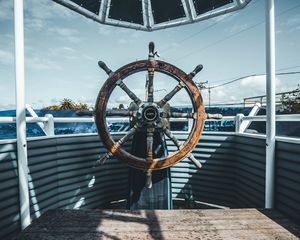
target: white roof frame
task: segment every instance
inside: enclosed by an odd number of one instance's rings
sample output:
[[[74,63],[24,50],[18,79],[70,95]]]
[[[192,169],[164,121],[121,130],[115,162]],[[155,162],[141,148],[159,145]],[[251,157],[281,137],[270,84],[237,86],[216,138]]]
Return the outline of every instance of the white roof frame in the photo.
[[[192,0],[181,0],[185,13],[186,17],[180,18],[157,24],[154,23],[150,0],[142,0],[143,18],[144,25],[137,24],[119,20],[116,20],[108,17],[111,0],[102,0],[100,6],[99,15],[93,13],[82,7],[70,0],[51,0],[62,5],[78,13],[99,23],[109,25],[116,26],[138,30],[147,31],[153,31],[168,28],[201,21],[218,16],[241,9],[245,7],[251,0],[233,0],[233,3],[227,4],[223,6],[199,15],[196,14],[196,11]]]

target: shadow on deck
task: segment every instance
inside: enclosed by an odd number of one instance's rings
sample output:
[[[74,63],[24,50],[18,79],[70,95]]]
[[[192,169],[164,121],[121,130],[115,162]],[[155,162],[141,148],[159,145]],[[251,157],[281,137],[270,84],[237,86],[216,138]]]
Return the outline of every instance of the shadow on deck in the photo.
[[[299,227],[294,224],[277,211],[250,209],[219,209],[197,210],[140,210],[136,211],[118,210],[62,210],[50,210],[37,219],[26,229],[21,233],[17,239],[39,240],[48,239],[60,239],[64,240],[69,239],[93,240],[100,239],[173,239],[199,239],[203,240],[214,239],[277,239],[299,239],[300,233]]]

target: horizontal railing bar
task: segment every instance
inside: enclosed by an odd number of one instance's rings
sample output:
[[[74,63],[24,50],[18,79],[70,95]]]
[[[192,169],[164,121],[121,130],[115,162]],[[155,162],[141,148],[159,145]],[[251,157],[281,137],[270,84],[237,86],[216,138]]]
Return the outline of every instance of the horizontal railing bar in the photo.
[[[94,122],[94,118],[84,118],[68,117],[54,117],[53,119],[55,123],[64,123],[79,122],[86,122],[84,123]]]
[[[300,114],[287,114],[285,115],[276,115],[276,121],[300,121]],[[262,116],[245,116],[242,118],[243,120],[258,121],[266,121],[266,116],[264,115],[260,115]]]
[[[46,117],[26,117],[26,122],[29,123],[46,122],[48,121],[48,118]],[[15,123],[16,121],[16,117],[0,117],[0,123]]]
[[[236,117],[235,119],[235,116],[223,116],[222,119],[206,119],[205,121],[209,122],[220,121],[235,121]]]
[[[53,119],[55,123],[65,123],[80,122],[87,123],[94,122],[94,118],[92,117],[87,118],[87,117],[83,118],[77,117],[54,117]],[[276,121],[300,121],[300,114],[286,114],[284,115],[276,115]],[[49,118],[45,117],[26,117],[26,122],[28,123],[47,122]],[[243,120],[256,121],[266,121],[266,116],[264,115],[260,115],[258,116],[245,116],[241,119]],[[0,123],[15,123],[16,121],[16,117],[0,117]],[[216,119],[208,119],[205,121],[235,121],[235,116],[224,116],[222,117],[224,118],[215,120]],[[128,122],[130,118],[126,117],[128,118],[107,118],[107,121],[113,122],[117,121],[122,122]],[[176,122],[187,121],[187,119],[185,118],[178,118],[176,119],[172,119],[171,122]]]

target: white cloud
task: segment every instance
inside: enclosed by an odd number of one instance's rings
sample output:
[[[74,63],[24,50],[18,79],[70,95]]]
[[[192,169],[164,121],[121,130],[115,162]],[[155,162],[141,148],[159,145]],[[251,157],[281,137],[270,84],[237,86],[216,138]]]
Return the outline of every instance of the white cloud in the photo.
[[[15,104],[0,104],[0,109],[3,110],[11,110],[16,108]]]
[[[231,101],[232,98],[237,98],[231,94],[233,93],[225,86],[221,86],[223,87],[214,88],[216,89],[211,89],[211,104],[216,103],[227,102]],[[209,104],[209,99],[206,100],[205,104],[208,106]],[[207,94],[207,98],[208,98],[208,96]]]
[[[25,62],[25,66],[32,69],[37,70],[60,70],[61,68],[57,63],[48,59],[36,56],[34,57],[27,57]]]
[[[117,103],[123,103],[131,100],[130,99],[128,96],[129,95],[122,95],[118,97],[117,97],[114,102]]]
[[[259,75],[257,76],[248,77],[243,79],[239,82],[216,88],[211,90],[211,100],[212,104],[217,103],[237,103],[242,102],[244,98],[249,97],[253,97],[266,94],[266,79],[265,75]],[[276,92],[282,91],[282,87],[281,83],[282,81],[278,78],[276,78]],[[204,91],[204,96],[207,106],[208,104],[208,94]]]
[[[73,16],[72,11],[52,1],[46,0],[38,0],[40,1],[32,0],[26,0],[24,5],[26,13],[28,14],[30,18],[37,19],[42,19],[65,18],[69,18]]]
[[[93,107],[95,103],[96,99],[97,98],[88,98],[84,96],[82,96],[78,98],[77,101],[79,103],[84,103],[88,105],[89,107]]]
[[[244,87],[247,92],[247,89],[251,89],[257,91],[266,91],[266,76],[264,75],[257,75],[259,76],[254,76],[248,77],[242,80],[241,79],[240,85],[243,89]],[[279,78],[277,76],[276,78],[276,87],[279,88],[280,86],[280,82],[281,82]]]
[[[70,52],[74,52],[75,50],[73,48],[67,47],[66,46],[61,48],[63,49]]]
[[[24,27],[25,27],[25,31],[29,31],[33,30],[36,31],[40,31],[44,29],[46,25],[46,21],[42,19],[34,18],[25,18],[25,22]]]
[[[62,20],[71,18],[71,17],[75,16],[75,13],[65,7],[53,2],[54,1],[44,0],[38,0],[40,1],[32,0],[26,0],[28,1],[24,1],[25,23],[25,30],[30,31],[39,31],[44,29],[51,24],[49,23],[55,19],[60,19]],[[6,1],[9,2],[14,2],[12,1]]]
[[[63,58],[71,60],[77,59],[79,58],[77,53],[76,53],[75,49],[68,47],[53,47],[55,48],[51,48],[47,49],[47,56],[53,58]]]
[[[300,28],[300,17],[296,16],[291,16],[293,17],[289,17],[286,21],[282,21],[279,26],[280,26],[280,30],[288,33],[292,33],[299,30]]]
[[[10,65],[13,63],[14,59],[14,55],[12,51],[8,51],[2,50],[0,48],[0,62],[1,64]]]
[[[52,98],[50,101],[51,105],[54,105],[59,104],[60,100],[56,98]]]
[[[113,32],[114,28],[115,27],[104,25],[105,24],[101,24],[101,26],[100,24],[98,28],[98,32],[100,35],[107,36],[108,36]]]
[[[0,19],[3,20],[9,20],[13,18],[13,1],[2,0],[1,2],[0,0]]]
[[[299,26],[300,22],[300,17],[294,16],[290,18],[285,22],[282,24],[285,25],[289,27],[294,26]]]
[[[120,29],[119,32],[120,33],[115,35],[120,36],[118,35],[125,36],[127,37],[125,38],[120,38],[118,41],[118,43],[123,44],[130,44],[135,43],[135,42],[140,40],[142,33],[138,31],[130,29]]]
[[[129,41],[123,38],[120,38],[118,41],[118,43],[123,44],[127,44],[128,42]]]
[[[82,40],[81,39],[79,36],[79,31],[75,29],[68,28],[54,27],[53,27],[48,29],[48,32],[55,35],[59,38],[63,40],[67,40],[73,43],[78,43]]]
[[[257,76],[253,76],[245,78],[242,81],[241,79],[240,85],[242,88],[246,88],[255,89],[261,91],[265,91],[266,81],[266,77],[264,75],[261,75]]]
[[[227,31],[231,33],[235,33],[245,30],[248,26],[248,24],[246,23],[242,24],[235,24],[228,29]]]
[[[89,55],[85,54],[82,54],[82,57],[86,60],[91,61],[95,61],[95,59]]]

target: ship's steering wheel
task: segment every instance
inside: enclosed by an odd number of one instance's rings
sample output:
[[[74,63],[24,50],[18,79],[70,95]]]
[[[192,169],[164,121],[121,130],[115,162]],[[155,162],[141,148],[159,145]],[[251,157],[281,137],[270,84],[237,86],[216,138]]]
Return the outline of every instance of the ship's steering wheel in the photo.
[[[102,158],[97,161],[98,164],[102,163],[107,159],[113,156],[120,160],[125,162],[131,167],[142,170],[146,170],[148,176],[150,176],[152,171],[170,167],[186,157],[190,159],[198,168],[202,166],[191,153],[191,152],[198,142],[202,132],[207,115],[206,115],[201,94],[197,86],[191,79],[202,69],[202,65],[199,65],[189,74],[166,62],[155,60],[154,44],[152,41],[149,45],[149,55],[148,60],[143,60],[130,63],[113,72],[102,62],[98,63],[101,68],[106,71],[109,76],[100,91],[95,106],[95,119],[98,131],[103,143],[106,147],[108,151]],[[106,116],[125,116],[132,117],[135,123],[133,127],[127,132],[127,134],[117,141],[114,141],[107,128],[106,121]],[[160,72],[168,75],[178,81],[177,86],[158,102],[154,102],[153,97],[153,81],[155,72]],[[162,131],[178,147],[178,151],[167,156],[159,158],[153,158],[153,135],[155,131]],[[142,101],[127,87],[123,81],[128,76],[141,71],[148,71],[148,84],[146,88],[146,97],[147,101]],[[137,157],[123,149],[122,145],[132,137],[137,131],[145,131],[147,138],[147,151],[146,158]],[[193,120],[192,128],[186,141],[182,143],[171,133],[168,122],[169,118],[185,118]],[[194,111],[191,113],[183,113],[173,112],[167,106],[170,99],[183,88],[186,90],[191,100]],[[132,107],[124,111],[116,110],[107,110],[107,104],[112,92],[117,87],[122,88],[133,101]]]

